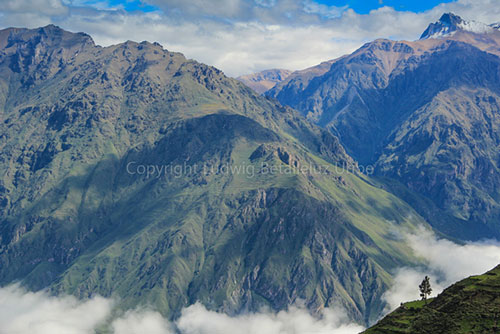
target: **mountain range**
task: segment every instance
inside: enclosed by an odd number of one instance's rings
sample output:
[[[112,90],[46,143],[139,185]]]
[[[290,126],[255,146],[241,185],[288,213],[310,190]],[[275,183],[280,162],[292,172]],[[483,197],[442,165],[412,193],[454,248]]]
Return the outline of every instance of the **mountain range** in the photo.
[[[83,33],[70,33],[52,25],[37,29],[12,28],[0,31],[0,269],[0,285],[18,282],[30,290],[48,289],[55,294],[71,294],[83,299],[96,294],[119,299],[121,309],[147,305],[174,319],[184,307],[199,301],[208,308],[232,314],[268,307],[279,311],[300,300],[314,313],[332,304],[345,306],[351,318],[364,324],[376,319],[384,307],[381,296],[391,283],[391,274],[397,267],[420,263],[404,240],[393,233],[399,229],[410,231],[427,223],[407,204],[382,188],[378,182],[363,174],[332,133],[308,122],[301,114],[262,96],[214,68],[185,58],[182,54],[168,51],[158,44],[129,42],[107,47],[96,46],[91,37]]]
[[[348,153],[361,164],[375,166],[375,175],[384,181],[388,189],[409,203],[438,230],[450,236],[465,240],[500,236],[500,156],[499,146],[500,105],[500,31],[493,26],[465,20],[448,12],[439,21],[430,25],[419,40],[411,42],[380,39],[366,44],[351,54],[302,71],[296,71],[265,94],[298,110],[311,121],[327,129],[338,137]]]
[[[301,71],[271,70],[235,80],[213,67],[191,60],[156,43],[130,41],[106,47],[97,46],[88,34],[69,32],[53,25],[35,29],[9,28],[0,31],[0,287],[17,282],[31,290],[47,289],[54,294],[71,294],[83,299],[97,294],[118,299],[118,309],[150,306],[171,320],[177,318],[183,308],[200,301],[206,308],[230,314],[255,311],[266,307],[276,312],[300,302],[316,315],[331,305],[343,306],[352,320],[368,325],[379,318],[386,306],[382,299],[399,267],[423,264],[401,235],[425,227],[457,241],[500,236],[500,130],[500,32],[495,26],[466,21],[453,14],[444,14],[439,21],[430,25],[418,41],[376,40],[347,55]]]

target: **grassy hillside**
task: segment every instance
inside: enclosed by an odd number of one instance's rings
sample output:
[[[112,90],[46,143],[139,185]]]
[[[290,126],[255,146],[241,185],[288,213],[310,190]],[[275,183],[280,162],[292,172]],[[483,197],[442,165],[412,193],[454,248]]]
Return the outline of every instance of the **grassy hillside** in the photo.
[[[422,301],[406,303],[390,314],[364,333],[371,334],[411,333],[462,334],[496,333],[500,330],[499,326],[500,306],[500,265],[492,270],[482,275],[470,277],[459,282],[446,289],[438,296],[432,299],[426,304]]]

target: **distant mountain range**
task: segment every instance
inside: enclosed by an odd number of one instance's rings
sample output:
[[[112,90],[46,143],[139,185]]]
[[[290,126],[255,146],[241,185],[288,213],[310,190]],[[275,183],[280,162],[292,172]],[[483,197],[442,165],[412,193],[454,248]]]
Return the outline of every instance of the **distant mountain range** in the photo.
[[[163,49],[159,44],[128,42],[108,47],[96,46],[89,35],[70,33],[52,25],[37,29],[8,29],[0,31],[0,285],[18,282],[33,290],[48,288],[54,293],[68,293],[84,298],[97,294],[119,297],[121,309],[149,305],[174,319],[183,308],[200,300],[207,308],[233,314],[267,307],[279,311],[300,300],[314,313],[329,305],[344,305],[352,319],[366,324],[377,319],[384,306],[381,297],[391,283],[391,273],[400,266],[420,263],[404,240],[393,235],[396,229],[412,230],[427,223],[408,204],[383,189],[378,182],[362,174],[334,135],[313,124],[298,113],[258,94],[236,80],[225,77],[222,72]]]
[[[423,301],[416,301],[403,304],[363,334],[386,334],[390,333],[397,334],[421,334],[425,333],[448,334],[471,334],[494,333],[498,332],[500,328],[499,320],[500,296],[500,265],[492,270],[482,275],[473,276],[456,283],[431,300],[427,304]]]
[[[272,88],[278,83],[286,79],[293,71],[281,69],[272,69],[270,70],[266,70],[256,73],[237,77],[236,79],[240,81],[257,92],[261,94],[267,91]]]
[[[363,165],[376,165],[376,176],[384,179],[389,189],[412,205],[436,228],[446,234],[462,239],[475,239],[500,236],[500,127],[500,32],[495,26],[465,20],[449,12],[427,28],[419,41],[412,42],[381,39],[366,44],[351,54],[293,74],[265,94],[284,104],[297,109],[311,121],[329,130],[338,137],[348,153]]]

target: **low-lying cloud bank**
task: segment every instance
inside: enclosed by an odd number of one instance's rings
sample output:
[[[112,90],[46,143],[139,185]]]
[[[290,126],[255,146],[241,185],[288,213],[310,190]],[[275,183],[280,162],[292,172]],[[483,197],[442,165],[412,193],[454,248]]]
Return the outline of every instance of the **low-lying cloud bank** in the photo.
[[[112,307],[112,302],[101,297],[97,297],[86,301],[80,301],[73,297],[50,297],[46,294],[41,292],[34,293],[25,291],[17,286],[12,286],[0,289],[0,333],[5,334],[52,334],[56,333],[73,334],[84,334],[93,333],[94,328],[104,321],[109,314]]]
[[[417,268],[411,267],[400,268],[396,274],[392,288],[386,292],[383,298],[388,304],[388,310],[395,309],[402,302],[419,299],[418,287],[425,275],[430,276],[433,292],[431,296],[435,296],[451,284],[469,276],[483,273],[500,264],[500,241],[490,240],[479,242],[473,242],[462,245],[457,244],[445,239],[438,239],[432,232],[422,229],[418,233],[405,236],[416,255],[424,259],[425,265]]]
[[[180,318],[174,323],[168,322],[159,313],[148,310],[131,310],[112,322],[111,329],[114,334],[178,334],[230,334],[234,333],[251,334],[355,334],[363,330],[362,326],[350,322],[344,311],[339,308],[326,309],[321,319],[314,318],[304,309],[293,306],[289,310],[276,313],[264,312],[242,315],[234,317],[208,310],[198,303],[183,310]],[[80,301],[73,297],[52,297],[43,292],[27,292],[17,286],[0,288],[0,333],[17,334],[51,334],[55,333],[76,334],[91,334],[111,316],[114,301],[104,298],[96,297],[86,301]],[[396,274],[393,287],[384,294],[384,299],[388,304],[388,311],[397,307],[403,301],[418,299],[418,285],[426,274],[431,277],[434,295],[450,284],[468,276],[485,272],[500,263],[500,242],[494,241],[477,242],[460,245],[443,239],[439,239],[429,231],[422,230],[418,233],[406,236],[414,252],[424,260],[425,265],[417,268],[400,268]]]
[[[177,324],[183,334],[231,334],[235,333],[248,334],[349,334],[359,333],[364,328],[356,324],[350,323],[344,311],[340,309],[325,309],[322,319],[315,319],[306,311],[300,308],[292,307],[287,311],[282,311],[276,314],[266,313],[258,313],[231,317],[224,314],[208,311],[201,304],[196,304],[183,311],[182,315]]]
[[[131,310],[112,322],[110,327],[114,334],[172,334],[176,333],[187,334],[299,334],[351,334],[358,333],[364,329],[359,325],[351,323],[344,311],[340,309],[326,309],[321,319],[316,319],[305,310],[297,307],[292,307],[287,311],[282,311],[278,313],[255,313],[231,317],[225,314],[209,311],[202,304],[197,303],[184,309],[181,316],[175,323],[171,323],[166,320],[157,312],[145,310]],[[0,289],[0,334],[52,334],[56,333],[73,334],[92,334],[110,317],[113,305],[113,301],[101,297],[97,297],[86,301],[79,301],[73,297],[53,297],[43,292],[27,292],[17,286],[12,286]]]

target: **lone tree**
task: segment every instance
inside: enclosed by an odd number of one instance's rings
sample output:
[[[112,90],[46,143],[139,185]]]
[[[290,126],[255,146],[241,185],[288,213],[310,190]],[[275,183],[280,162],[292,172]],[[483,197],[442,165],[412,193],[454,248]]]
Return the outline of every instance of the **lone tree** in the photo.
[[[430,284],[430,280],[428,276],[425,276],[425,277],[421,284],[419,285],[420,295],[425,302],[426,304],[427,302],[427,297],[432,293],[432,289]]]

